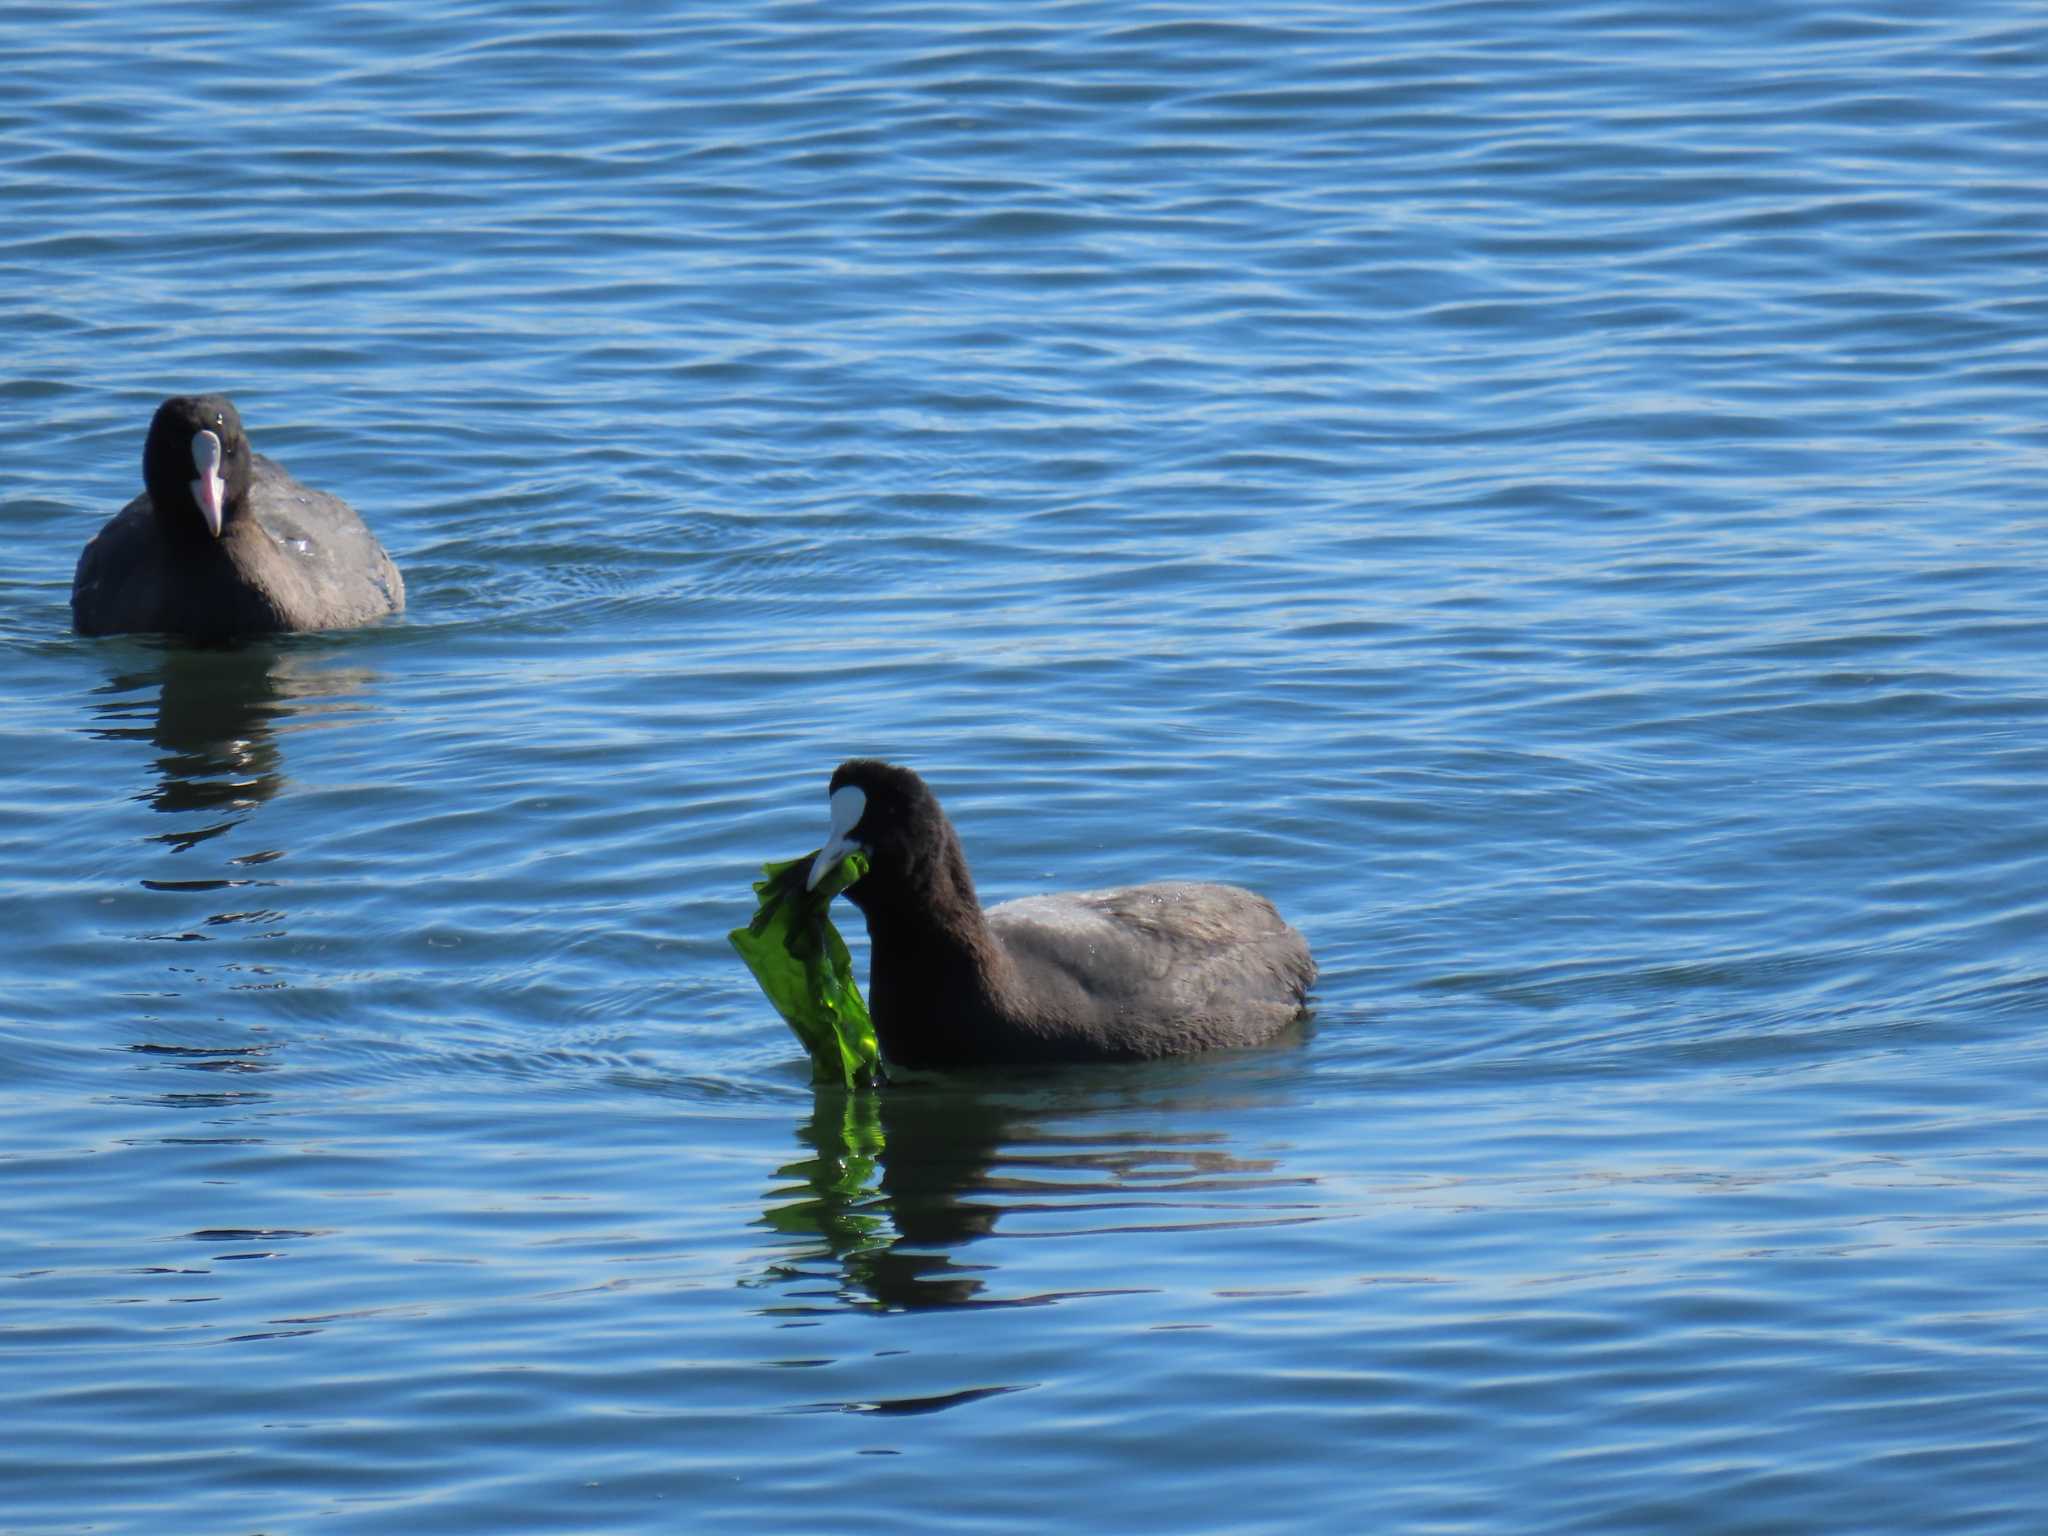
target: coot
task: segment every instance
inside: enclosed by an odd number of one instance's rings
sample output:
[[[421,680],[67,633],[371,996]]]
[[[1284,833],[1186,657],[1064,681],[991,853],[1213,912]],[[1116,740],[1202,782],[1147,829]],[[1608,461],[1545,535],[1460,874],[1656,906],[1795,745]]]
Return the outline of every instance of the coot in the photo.
[[[212,642],[279,632],[353,628],[404,608],[404,585],[398,569],[352,507],[330,494],[304,486],[275,462],[252,451],[235,406],[222,395],[168,398],[155,413],[143,450],[144,489],[87,544],[77,565],[72,596],[74,627],[84,635],[152,631]]]
[[[831,836],[812,860],[812,886],[856,848],[869,854],[871,868],[844,893],[864,913],[871,941],[869,1004],[883,1056],[902,1068],[941,1068],[991,1064],[1138,1059],[1265,1042],[1298,1016],[1317,971],[1304,939],[1259,895],[1225,884],[1167,882],[1019,899],[983,910],[957,836],[929,787],[907,767],[858,758],[840,765],[830,780]]]

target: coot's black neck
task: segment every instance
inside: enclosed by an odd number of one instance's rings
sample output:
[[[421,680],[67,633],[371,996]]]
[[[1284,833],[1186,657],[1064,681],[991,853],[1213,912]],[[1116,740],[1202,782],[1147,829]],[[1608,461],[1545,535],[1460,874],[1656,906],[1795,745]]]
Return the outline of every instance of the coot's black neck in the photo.
[[[871,943],[869,1006],[885,1058],[901,1067],[933,1067],[960,1064],[987,1053],[990,1033],[1012,1012],[1013,966],[985,920],[962,852],[948,827],[915,857],[900,862],[880,860],[845,893],[864,912]]]

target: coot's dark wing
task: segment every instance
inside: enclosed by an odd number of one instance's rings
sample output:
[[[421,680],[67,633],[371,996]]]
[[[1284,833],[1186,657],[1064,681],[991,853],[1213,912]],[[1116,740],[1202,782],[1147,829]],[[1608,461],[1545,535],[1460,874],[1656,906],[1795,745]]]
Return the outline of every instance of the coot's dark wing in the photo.
[[[139,495],[108,521],[85,547],[77,564],[71,598],[74,626],[79,634],[92,636],[160,629],[165,603],[166,558],[162,538],[147,494]]]
[[[1190,882],[1166,882],[1114,889],[1023,898],[988,909],[989,926],[1016,967],[1020,995],[1059,1030],[1102,1040],[1106,1054],[1152,1055],[1264,1041],[1296,1017],[1316,971],[1305,942],[1264,898],[1234,886]]]
[[[255,454],[249,508],[271,540],[275,551],[249,574],[272,595],[289,628],[310,630],[352,627],[404,609],[404,584],[398,569],[358,514],[338,497],[302,484],[273,460]]]

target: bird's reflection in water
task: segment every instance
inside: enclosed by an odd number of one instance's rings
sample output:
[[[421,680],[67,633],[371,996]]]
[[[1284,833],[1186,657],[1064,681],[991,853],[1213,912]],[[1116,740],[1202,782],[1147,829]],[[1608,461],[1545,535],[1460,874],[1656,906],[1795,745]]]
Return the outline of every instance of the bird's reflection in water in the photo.
[[[323,664],[320,650],[286,643],[224,648],[123,648],[123,670],[107,680],[93,706],[92,736],[115,742],[145,743],[155,752],[149,778],[133,797],[164,817],[163,830],[148,833],[146,843],[183,856],[242,825],[286,783],[284,738],[293,730],[362,714],[377,675],[364,667]],[[262,1107],[270,1094],[254,1085],[275,1068],[277,1041],[226,1032],[235,1010],[224,1011],[217,986],[232,990],[272,990],[284,984],[244,946],[231,945],[203,967],[183,951],[138,1011],[137,1036],[128,1043],[139,1082],[131,1101],[204,1114],[224,1125]],[[159,852],[141,861],[140,886],[165,896],[139,940],[189,943],[237,934],[260,940],[282,935],[287,915],[264,900],[249,902],[242,888],[270,884],[251,872],[283,854],[274,846],[239,850],[220,867],[165,866]],[[201,1136],[201,1140],[246,1139],[236,1130]],[[217,892],[236,892],[224,911]]]
[[[860,1304],[894,1309],[1041,1304],[1062,1298],[1042,1295],[993,1296],[993,1265],[965,1256],[1006,1217],[1040,1235],[1083,1235],[1122,1230],[1276,1224],[1315,1219],[1314,1177],[1286,1172],[1274,1159],[1241,1157],[1227,1148],[1236,1096],[1226,1091],[1160,1092],[1158,1086],[1024,1087],[959,1078],[895,1083],[876,1093],[818,1089],[810,1117],[796,1132],[807,1154],[777,1171],[790,1182],[770,1192],[763,1222],[797,1246],[768,1276],[792,1298],[766,1310],[784,1317]]]
[[[306,652],[255,645],[232,649],[167,648],[153,654],[150,668],[116,675],[103,687],[93,734],[107,740],[144,740],[156,747],[155,782],[138,797],[158,811],[190,822],[153,835],[152,840],[182,852],[230,831],[275,794],[285,779],[279,736],[280,722],[309,723],[306,717],[365,708],[362,697],[376,676],[366,668],[322,665]]]

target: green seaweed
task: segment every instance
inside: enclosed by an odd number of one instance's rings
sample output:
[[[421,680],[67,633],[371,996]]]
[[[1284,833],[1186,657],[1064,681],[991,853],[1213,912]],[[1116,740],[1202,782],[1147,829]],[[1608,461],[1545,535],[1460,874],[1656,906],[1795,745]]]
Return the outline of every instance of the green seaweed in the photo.
[[[866,855],[854,851],[812,890],[804,889],[811,857],[764,864],[764,878],[752,886],[760,902],[751,923],[730,933],[728,938],[811,1058],[814,1082],[841,1082],[847,1089],[875,1087],[883,1077],[875,1032],[853,974],[850,953],[828,914],[832,898],[867,871]]]

